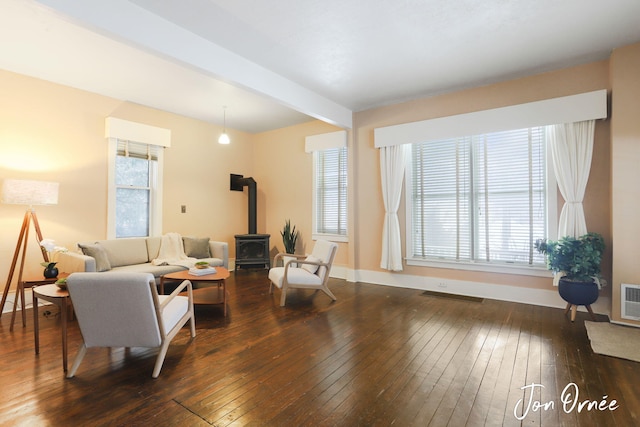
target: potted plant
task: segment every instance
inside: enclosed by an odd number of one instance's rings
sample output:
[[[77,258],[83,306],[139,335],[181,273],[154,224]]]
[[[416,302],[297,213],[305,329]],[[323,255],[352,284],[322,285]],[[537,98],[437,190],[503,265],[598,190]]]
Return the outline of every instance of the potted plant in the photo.
[[[596,233],[591,232],[577,238],[566,236],[556,241],[541,239],[536,241],[535,248],[546,257],[548,269],[554,272],[558,281],[559,294],[568,303],[575,306],[582,305],[589,306],[596,301],[599,295],[599,290],[603,282],[600,275],[601,267],[601,261],[605,246],[603,237]]]
[[[42,262],[40,265],[45,267],[43,274],[45,278],[56,278],[59,272],[56,266],[57,262],[55,258],[58,253],[65,252],[68,250],[64,247],[56,246],[53,239],[44,239],[39,242],[43,254],[48,254],[49,261]]]
[[[296,247],[296,243],[299,236],[299,231],[297,230],[295,225],[292,227],[288,218],[285,222],[285,225],[281,233],[286,254],[294,254]],[[283,262],[286,266],[286,263],[296,259],[295,257],[283,257]]]

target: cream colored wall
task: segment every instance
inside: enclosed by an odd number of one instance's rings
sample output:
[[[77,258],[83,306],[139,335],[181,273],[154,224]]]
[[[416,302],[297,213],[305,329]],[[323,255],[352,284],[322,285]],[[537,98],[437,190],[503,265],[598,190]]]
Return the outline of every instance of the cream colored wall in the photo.
[[[258,187],[258,211],[265,214],[259,217],[264,221],[259,224],[259,232],[265,232],[271,235],[270,242],[272,256],[284,250],[280,233],[287,218],[301,233],[296,253],[310,253],[313,247],[312,229],[312,155],[305,152],[305,137],[313,135],[337,131],[337,127],[315,120],[303,124],[254,135],[254,163],[255,177]],[[349,260],[349,243],[340,243],[334,265],[348,266]]]
[[[247,232],[247,193],[228,191],[229,173],[253,176],[258,184],[258,233],[270,233],[272,254],[283,249],[279,232],[288,217],[303,232],[298,252],[308,252],[311,247],[311,155],[304,152],[304,137],[334,131],[336,127],[317,121],[255,135],[231,131],[232,145],[222,147],[215,142],[221,128],[203,122],[10,73],[0,71],[0,93],[6,94],[0,101],[0,178],[24,178],[57,180],[61,185],[59,205],[39,209],[43,234],[70,248],[77,241],[106,236],[106,143],[104,139],[104,117],[111,116],[172,129],[172,147],[166,150],[165,161],[163,232],[176,231],[184,234],[203,235],[229,242],[232,259],[234,255],[233,234]],[[573,68],[356,113],[354,129],[350,134],[350,243],[340,245],[336,264],[354,271],[384,272],[379,266],[383,214],[378,152],[373,145],[373,130],[377,127],[463,113],[590,91],[609,87],[609,61],[602,61]],[[589,229],[603,234],[610,248],[612,239],[610,207],[611,171],[609,120],[597,123],[593,163],[584,205]],[[523,276],[428,268],[409,267],[388,277],[408,275],[544,289],[552,289],[548,279]],[[0,225],[0,278],[6,276],[23,212],[23,207],[0,205],[1,216]],[[27,271],[39,273],[39,255],[35,243],[30,245]],[[611,256],[607,255],[603,272],[611,277]],[[180,205],[187,205],[187,214],[180,214]],[[404,228],[404,211],[401,207],[400,220]]]
[[[38,207],[37,211],[44,238],[54,238],[57,244],[73,248],[76,242],[106,237],[107,193],[107,145],[104,135],[104,118],[110,116],[171,129],[173,146],[165,150],[163,232],[175,231],[187,235],[205,236],[229,242],[230,256],[234,258],[233,234],[246,232],[246,194],[229,191],[229,173],[253,174],[251,135],[229,130],[233,143],[226,147],[215,142],[222,128],[203,122],[0,70],[0,182],[6,178],[48,180],[60,182],[59,205]],[[0,279],[5,283],[24,214],[24,207],[0,204]],[[41,275],[41,256],[31,227],[24,274]],[[180,214],[180,205],[187,205],[187,213]]]
[[[379,266],[381,255],[381,235],[384,213],[380,184],[379,158],[378,150],[374,148],[374,128],[488,109],[609,88],[607,60],[577,67],[506,82],[485,86],[361,112],[355,115],[354,138],[358,154],[355,170],[357,186],[355,194],[357,209],[356,229],[357,241],[354,264],[356,269],[367,271],[382,271]],[[596,126],[596,137],[593,163],[584,203],[589,230],[602,233],[610,247],[611,241],[610,216],[608,204],[610,183],[609,140],[609,121],[599,121]],[[455,280],[546,289],[552,289],[551,279],[538,277],[407,266],[399,275],[427,276]],[[404,229],[404,200],[399,211],[401,229]],[[610,278],[610,255],[607,255],[604,273]]]
[[[172,146],[165,150],[164,160],[163,205],[163,232],[175,231],[184,235],[205,236],[229,242],[230,257],[235,257],[234,235],[247,233],[247,190],[243,193],[229,190],[230,174],[252,175],[252,150],[251,135],[231,129],[226,129],[233,143],[221,146],[217,141],[221,128],[204,122],[134,104],[122,104],[111,114],[113,116],[137,122],[163,127],[171,130]],[[186,205],[186,213],[181,213],[181,205]]]
[[[640,223],[638,219],[640,210],[640,199],[638,190],[640,183],[640,43],[614,50],[611,59],[611,79],[613,91],[612,102],[612,122],[611,126],[612,144],[612,216],[614,247],[613,251],[612,310],[612,320],[626,322],[640,325],[640,323],[621,318],[620,299],[620,283],[640,284]]]

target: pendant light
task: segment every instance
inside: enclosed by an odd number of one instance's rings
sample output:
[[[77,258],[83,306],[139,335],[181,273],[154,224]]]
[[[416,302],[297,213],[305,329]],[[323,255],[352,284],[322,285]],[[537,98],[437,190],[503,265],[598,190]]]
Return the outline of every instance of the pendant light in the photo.
[[[230,144],[230,139],[226,131],[226,106],[224,106],[223,109],[224,118],[223,121],[223,132],[220,136],[217,143],[225,145]]]

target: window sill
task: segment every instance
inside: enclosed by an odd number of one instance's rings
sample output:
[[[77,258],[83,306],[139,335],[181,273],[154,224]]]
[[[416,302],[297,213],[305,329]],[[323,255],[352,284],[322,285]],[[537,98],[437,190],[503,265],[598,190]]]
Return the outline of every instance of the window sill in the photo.
[[[488,264],[472,262],[438,260],[415,258],[405,258],[407,265],[426,267],[452,269],[473,271],[506,274],[523,275],[541,277],[552,277],[552,272],[544,267],[538,266],[530,266],[514,264]]]
[[[332,234],[323,234],[315,233],[313,234],[312,235],[312,240],[325,240],[335,242],[348,242],[348,236]]]

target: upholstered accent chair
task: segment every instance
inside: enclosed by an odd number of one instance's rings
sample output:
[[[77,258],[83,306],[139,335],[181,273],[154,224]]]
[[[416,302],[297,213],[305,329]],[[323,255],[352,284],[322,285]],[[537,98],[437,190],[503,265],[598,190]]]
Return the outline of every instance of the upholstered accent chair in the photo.
[[[97,272],[78,272],[70,275],[67,280],[67,285],[82,335],[83,341],[73,364],[66,377],[71,379],[75,374],[88,349],[92,347],[137,347],[160,348],[151,377],[157,378],[162,367],[170,342],[189,320],[192,339],[196,335],[191,282],[185,279],[170,295],[158,295],[154,277],[151,273]],[[177,295],[186,290],[187,296]]]
[[[335,296],[328,287],[329,274],[338,248],[336,243],[323,240],[317,240],[315,244],[312,252],[309,256],[280,253],[275,256],[274,261],[274,265],[278,265],[279,258],[288,257],[295,257],[296,261],[285,262],[285,266],[271,268],[268,275],[270,282],[270,293],[273,293],[273,289],[274,285],[281,289],[281,296],[280,305],[284,307],[286,299],[287,291],[292,288],[297,288],[321,290],[329,296],[332,300],[336,300]]]

